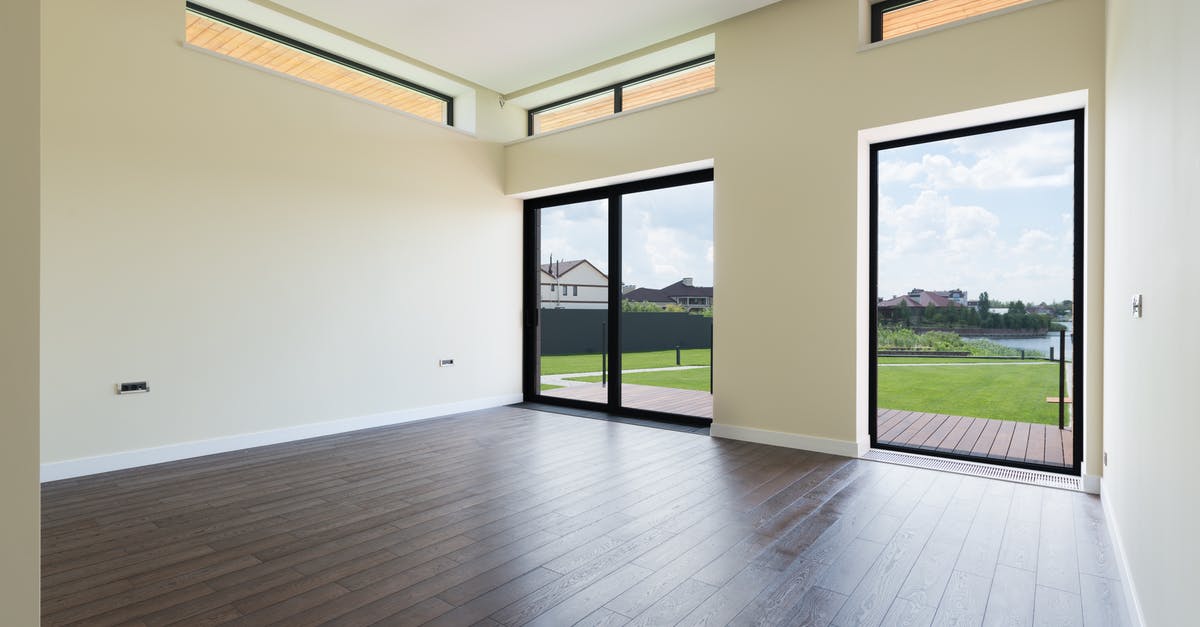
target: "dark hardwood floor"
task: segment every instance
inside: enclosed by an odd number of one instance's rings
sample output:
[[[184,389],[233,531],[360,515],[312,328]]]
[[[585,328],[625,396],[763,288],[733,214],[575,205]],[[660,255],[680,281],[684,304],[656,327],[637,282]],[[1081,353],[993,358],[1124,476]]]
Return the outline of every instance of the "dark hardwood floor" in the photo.
[[[131,625],[664,625],[924,625],[1125,625],[1123,594],[1097,498],[1081,494],[517,408],[504,408],[45,484],[43,488],[43,620],[44,624]]]

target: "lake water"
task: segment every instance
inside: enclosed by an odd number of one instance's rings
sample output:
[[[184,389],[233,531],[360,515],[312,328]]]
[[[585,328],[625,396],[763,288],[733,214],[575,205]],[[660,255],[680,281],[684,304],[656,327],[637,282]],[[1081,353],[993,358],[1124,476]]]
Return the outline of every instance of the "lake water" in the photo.
[[[968,338],[972,339],[986,339],[1002,345],[1014,348],[1028,350],[1038,350],[1048,357],[1050,347],[1054,347],[1055,358],[1059,358],[1059,334],[1057,331],[1049,333],[1043,337],[997,338]],[[1072,332],[1068,327],[1065,343],[1067,359],[1071,359],[1073,355]]]

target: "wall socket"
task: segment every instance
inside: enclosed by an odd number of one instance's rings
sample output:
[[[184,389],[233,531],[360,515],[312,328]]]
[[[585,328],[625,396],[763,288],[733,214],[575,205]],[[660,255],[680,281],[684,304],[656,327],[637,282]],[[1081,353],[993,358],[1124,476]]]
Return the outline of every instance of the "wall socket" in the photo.
[[[455,365],[454,359],[440,359],[438,365],[443,368],[447,367],[451,367]]]
[[[119,395],[143,393],[148,393],[149,391],[148,382],[144,381],[139,382],[126,382],[115,384],[115,392]]]
[[[1142,294],[1136,294],[1131,298],[1132,315],[1135,319],[1143,317],[1143,299]]]

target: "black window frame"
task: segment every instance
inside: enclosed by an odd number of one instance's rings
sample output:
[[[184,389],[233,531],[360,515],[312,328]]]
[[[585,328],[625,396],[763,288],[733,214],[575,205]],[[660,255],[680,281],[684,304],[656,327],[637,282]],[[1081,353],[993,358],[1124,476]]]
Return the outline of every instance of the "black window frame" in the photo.
[[[557,108],[608,93],[613,92],[614,98],[613,115],[623,112],[623,90],[628,87],[704,65],[716,61],[716,54],[709,54],[700,57],[602,87],[548,103],[528,110],[527,115],[527,136],[534,136],[534,119],[536,115]]]
[[[185,4],[185,10],[253,34],[362,73],[444,102],[446,114],[444,125],[454,127],[454,97],[342,56],[215,10],[189,0]]]
[[[884,0],[871,5],[870,9],[871,11],[871,43],[875,43],[883,41],[882,33],[883,29],[883,17],[886,13],[926,2],[929,0]]]
[[[601,411],[612,415],[646,419],[681,425],[706,427],[712,425],[712,419],[623,406],[621,395],[621,368],[622,356],[620,327],[622,274],[622,203],[624,195],[714,181],[715,173],[713,167],[694,171],[529,199],[523,202],[523,312],[522,391],[525,402],[583,410]],[[608,249],[609,267],[607,293],[607,347],[609,396],[606,404],[544,395],[540,389],[540,334],[541,293],[539,289],[540,255],[540,228],[539,211],[546,208],[592,201],[603,200],[608,201]]]
[[[1085,109],[1080,108],[1053,113],[1025,117],[875,143],[869,146],[869,277],[867,289],[868,317],[868,427],[871,448],[911,453],[1076,476],[1082,476],[1085,430],[1084,397],[1084,381],[1087,367],[1084,361],[1085,325],[1084,237],[1086,156],[1085,143]],[[890,149],[1040,125],[1064,121],[1074,121],[1073,151],[1074,155],[1073,190],[1073,297],[1074,315],[1072,334],[1072,413],[1072,463],[1071,467],[1034,464],[900,446],[878,442],[878,367],[877,350],[879,245],[879,152]]]

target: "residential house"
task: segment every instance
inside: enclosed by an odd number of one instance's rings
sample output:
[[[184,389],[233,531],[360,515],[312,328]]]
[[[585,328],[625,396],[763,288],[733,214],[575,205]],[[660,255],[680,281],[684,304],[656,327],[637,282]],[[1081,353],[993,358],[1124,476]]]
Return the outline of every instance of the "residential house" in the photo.
[[[942,308],[951,307],[963,307],[967,306],[966,292],[957,289],[945,291],[931,291],[915,288],[908,293],[888,299],[880,300],[877,305],[880,321],[900,320],[903,311],[907,311],[908,319],[913,322],[919,321],[926,307]]]
[[[608,276],[585,258],[580,260],[555,260],[540,266],[539,278],[541,307],[553,309],[603,309],[607,307]]]
[[[636,288],[624,294],[624,299],[633,302],[645,302],[655,304],[664,308],[674,305],[681,307],[690,312],[704,310],[713,307],[713,286],[695,286],[693,277],[686,277],[661,289],[645,288]]]

